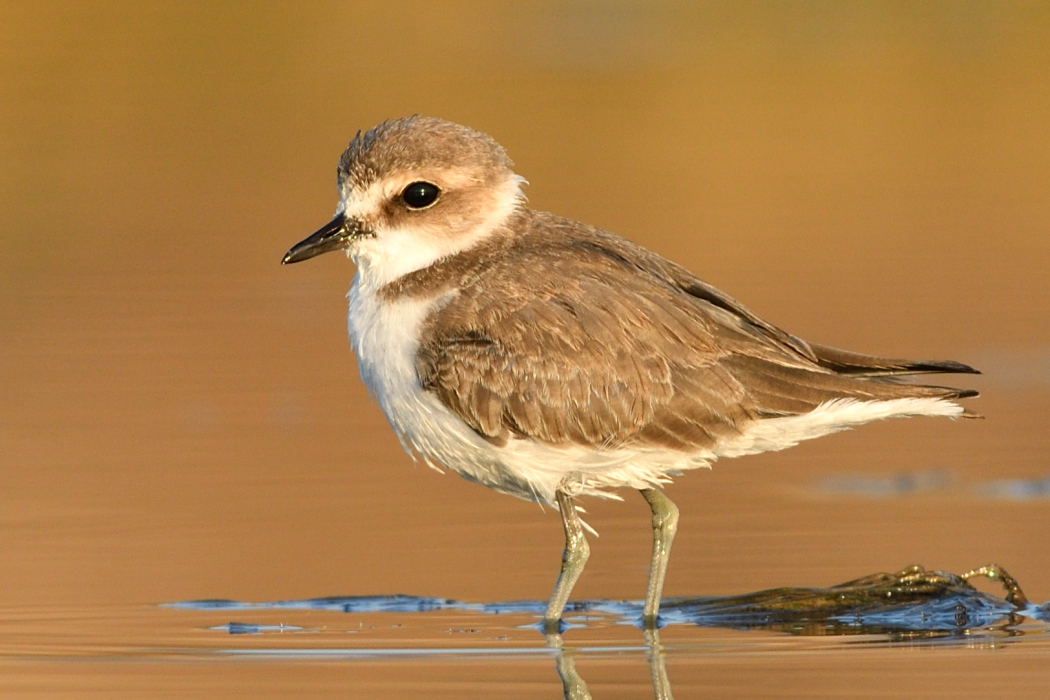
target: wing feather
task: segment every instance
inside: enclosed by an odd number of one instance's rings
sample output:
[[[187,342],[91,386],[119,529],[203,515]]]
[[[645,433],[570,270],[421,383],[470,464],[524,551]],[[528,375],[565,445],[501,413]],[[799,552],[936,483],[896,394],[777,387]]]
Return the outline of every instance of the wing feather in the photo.
[[[890,377],[900,373],[974,371],[962,364],[943,362],[916,363],[871,357],[806,343],[762,320],[729,297],[662,258],[616,236],[569,221],[548,216],[512,246],[501,249],[428,320],[416,360],[420,382],[483,437],[498,442],[520,437],[558,445],[661,447],[689,451],[708,448],[761,418],[806,413],[829,400],[845,398],[864,400],[927,396],[957,398],[973,394],[955,389],[902,384]]]

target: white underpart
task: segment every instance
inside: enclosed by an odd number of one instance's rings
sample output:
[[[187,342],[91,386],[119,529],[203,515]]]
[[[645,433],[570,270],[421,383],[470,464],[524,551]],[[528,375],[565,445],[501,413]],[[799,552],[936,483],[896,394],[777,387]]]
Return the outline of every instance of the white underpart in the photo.
[[[434,467],[441,465],[498,491],[554,505],[558,489],[575,494],[619,498],[610,490],[620,488],[646,488],[668,482],[678,472],[708,466],[717,459],[785,449],[804,441],[878,419],[901,416],[960,416],[962,407],[945,399],[911,398],[877,401],[838,400],[826,402],[807,414],[754,421],[739,435],[724,440],[710,449],[688,453],[666,449],[596,449],[578,445],[558,446],[514,438],[500,448],[483,439],[432,394],[421,390],[416,367],[420,330],[427,316],[446,302],[447,298],[385,300],[378,291],[392,280],[476,244],[501,225],[520,202],[519,180],[509,180],[492,214],[474,230],[452,238],[437,238],[407,229],[384,230],[380,236],[364,241],[352,253],[358,268],[349,296],[348,330],[363,379],[406,448]],[[356,200],[345,200],[340,206],[350,215],[363,216],[391,189],[408,183],[387,184],[385,189],[378,185]]]
[[[430,466],[443,465],[469,479],[508,494],[553,505],[559,488],[574,494],[618,498],[611,490],[621,488],[642,489],[665,483],[678,472],[708,466],[717,459],[785,449],[807,440],[875,420],[900,416],[959,416],[964,409],[948,400],[928,398],[912,398],[877,401],[836,400],[825,403],[807,414],[754,421],[743,433],[710,449],[687,453],[666,449],[594,449],[580,445],[555,446],[528,440],[512,440],[500,448],[483,439],[432,394],[421,390],[415,364],[419,330],[427,315],[440,306],[443,300],[381,300],[359,274],[350,295],[349,331],[363,378],[408,452],[420,455]]]
[[[795,416],[787,416],[755,421],[742,435],[719,444],[715,451],[716,456],[729,458],[785,449],[804,441],[873,421],[893,417],[928,416],[959,417],[964,411],[963,407],[948,400],[937,398],[903,398],[875,401],[860,401],[848,399],[839,399],[826,402],[818,406],[811,412]]]
[[[866,401],[839,400],[827,402],[808,414],[755,421],[739,436],[708,449],[689,453],[666,449],[595,449],[579,445],[557,446],[515,438],[500,448],[483,439],[432,394],[421,390],[416,372],[415,359],[419,325],[442,300],[380,302],[357,283],[351,295],[350,331],[362,376],[409,453],[418,454],[431,466],[443,465],[469,479],[508,494],[553,505],[558,489],[574,494],[618,498],[611,490],[622,488],[642,489],[665,483],[681,471],[710,466],[716,459],[784,449],[804,441],[878,419],[900,416],[959,416],[964,409],[948,400],[927,398]]]

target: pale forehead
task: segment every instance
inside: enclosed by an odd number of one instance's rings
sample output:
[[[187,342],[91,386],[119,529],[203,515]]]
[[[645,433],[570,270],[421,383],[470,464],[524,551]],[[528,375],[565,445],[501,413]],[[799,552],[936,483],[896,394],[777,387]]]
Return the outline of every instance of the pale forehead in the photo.
[[[363,134],[359,133],[341,156],[338,170],[340,189],[352,189],[361,192],[403,175],[407,177],[429,171],[444,171],[468,173],[476,181],[501,180],[512,165],[503,148],[490,137],[485,134],[451,122],[427,117],[416,116],[384,122]]]

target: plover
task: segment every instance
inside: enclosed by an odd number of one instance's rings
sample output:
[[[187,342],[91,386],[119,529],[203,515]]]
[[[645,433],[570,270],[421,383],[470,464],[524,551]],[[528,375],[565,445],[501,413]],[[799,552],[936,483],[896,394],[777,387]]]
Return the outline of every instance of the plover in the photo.
[[[914,361],[868,356],[807,342],[778,328],[680,266],[609,231],[527,207],[519,177],[502,147],[486,134],[444,120],[417,116],[386,121],[352,140],[338,164],[339,203],[333,220],[287,252],[282,263],[295,263],[329,251],[344,250],[357,267],[349,294],[348,329],[362,378],[407,450],[438,469],[442,466],[496,491],[558,507],[567,539],[561,569],[543,621],[555,629],[590,552],[574,499],[581,496],[617,498],[616,489],[638,489],[651,507],[654,544],[642,620],[655,626],[679,510],[661,489],[675,475],[725,459],[775,450],[874,420],[900,416],[974,416],[955,401],[977,395],[976,391],[901,382],[902,375],[977,372],[953,361]]]

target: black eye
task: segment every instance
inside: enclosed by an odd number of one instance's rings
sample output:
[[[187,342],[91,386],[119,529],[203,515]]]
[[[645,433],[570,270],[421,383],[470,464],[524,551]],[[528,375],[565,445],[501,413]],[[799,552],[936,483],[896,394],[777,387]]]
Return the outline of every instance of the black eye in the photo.
[[[430,183],[424,181],[420,181],[409,184],[402,192],[400,197],[408,207],[415,209],[422,209],[431,205],[436,201],[440,194],[440,189],[436,186]]]

